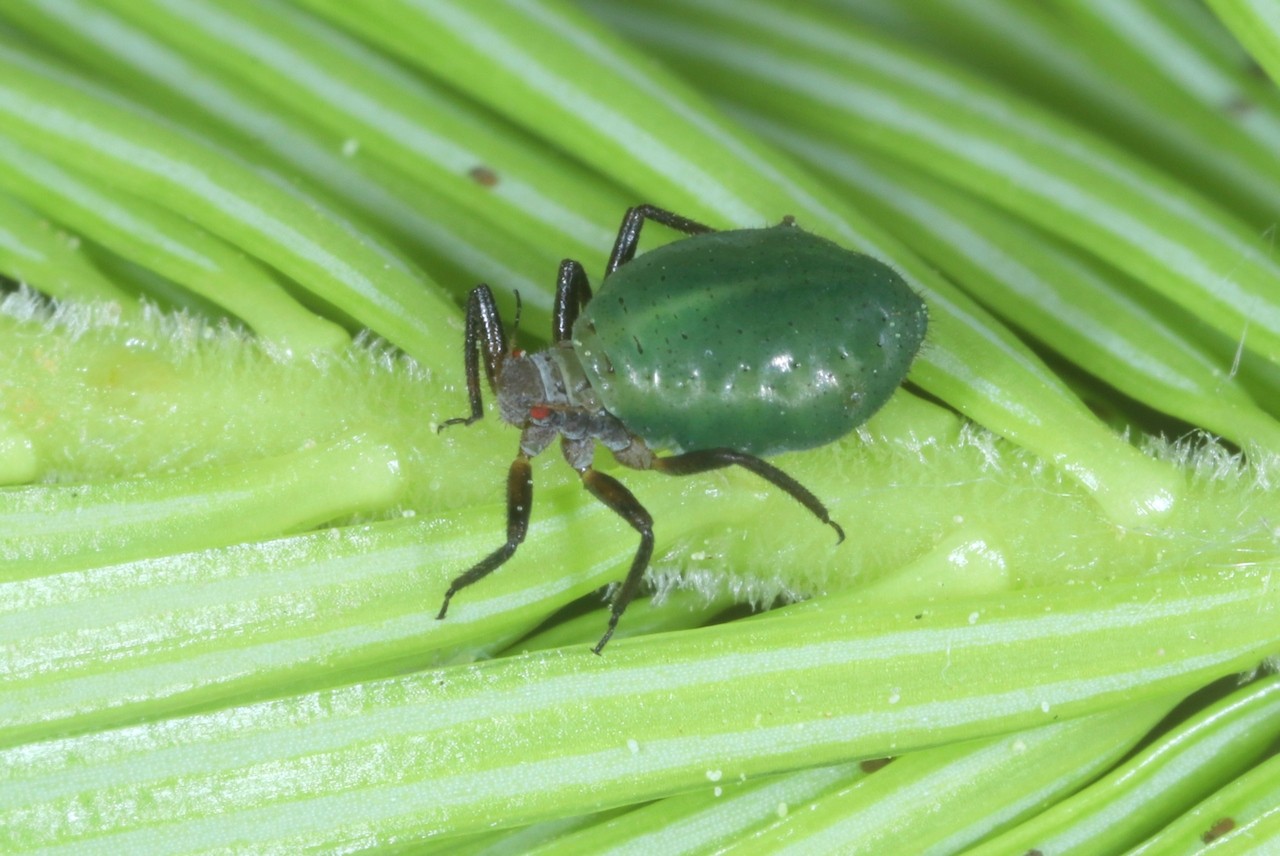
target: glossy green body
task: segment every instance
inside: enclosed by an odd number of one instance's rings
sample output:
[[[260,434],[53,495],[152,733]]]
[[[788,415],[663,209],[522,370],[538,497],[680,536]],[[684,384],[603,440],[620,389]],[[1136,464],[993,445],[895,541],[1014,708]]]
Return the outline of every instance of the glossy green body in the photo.
[[[873,258],[847,250],[790,224],[776,227],[700,234],[641,254],[608,276],[573,326],[574,349],[601,404],[635,434],[654,447],[684,451],[725,447],[758,456],[831,443],[868,419],[901,384],[924,337],[928,317],[924,303],[895,271]]]

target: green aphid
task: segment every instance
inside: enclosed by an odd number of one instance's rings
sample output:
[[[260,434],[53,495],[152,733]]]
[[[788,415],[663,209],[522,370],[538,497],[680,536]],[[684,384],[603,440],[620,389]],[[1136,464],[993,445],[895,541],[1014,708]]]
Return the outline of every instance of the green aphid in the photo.
[[[594,650],[600,653],[639,586],[653,550],[652,518],[624,485],[591,467],[596,442],[602,444],[625,466],[682,476],[739,464],[789,494],[844,537],[822,502],[797,481],[757,456],[830,444],[867,420],[901,385],[926,333],[927,309],[920,297],[888,265],[801,230],[788,218],[775,227],[718,232],[668,211],[645,205],[630,209],[623,221],[598,294],[593,298],[583,267],[573,259],[561,263],[553,317],[552,346],[528,355],[508,341],[491,290],[483,283],[472,290],[467,306],[465,352],[471,415],[444,424],[468,424],[482,417],[480,358],[503,420],[522,429],[520,453],[509,471],[507,542],[450,585],[438,617],[444,618],[451,597],[506,562],[526,536],[532,501],[531,459],[559,437],[566,460],[579,473],[586,488],[640,532],[641,542],[626,578],[614,594],[608,628]],[[634,257],[643,221],[658,222],[691,236]],[[659,457],[654,448],[677,450],[677,454]]]

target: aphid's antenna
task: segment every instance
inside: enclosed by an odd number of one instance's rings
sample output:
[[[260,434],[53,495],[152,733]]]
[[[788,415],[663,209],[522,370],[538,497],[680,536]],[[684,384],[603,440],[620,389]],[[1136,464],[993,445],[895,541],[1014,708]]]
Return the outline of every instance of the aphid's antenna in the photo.
[[[508,341],[508,352],[512,352],[516,350],[515,345],[516,344],[522,311],[522,301],[518,290],[513,290],[515,302],[515,314],[512,329]]]

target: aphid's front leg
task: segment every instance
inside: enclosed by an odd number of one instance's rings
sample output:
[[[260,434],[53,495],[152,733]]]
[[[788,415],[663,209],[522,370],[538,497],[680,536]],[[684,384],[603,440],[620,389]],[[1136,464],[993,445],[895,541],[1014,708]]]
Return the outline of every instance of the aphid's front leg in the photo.
[[[607,630],[593,649],[594,653],[599,654],[614,633],[621,616],[637,593],[652,554],[654,542],[652,517],[629,490],[612,476],[594,470],[591,466],[592,439],[573,440],[563,438],[562,446],[566,460],[579,472],[584,485],[589,492],[630,524],[640,535],[640,543],[627,575],[614,594]]]
[[[572,328],[581,310],[592,299],[592,292],[584,270],[580,263],[571,259],[565,259],[560,265],[553,314],[553,342],[557,344],[570,341],[572,337]]]
[[[483,353],[486,375],[492,391],[503,361],[506,356],[506,341],[501,319],[492,293],[486,284],[479,284],[470,292],[467,305],[464,340],[465,366],[470,407],[470,416],[448,419],[439,426],[438,431],[449,425],[460,424],[467,425],[480,419],[483,414],[479,374],[479,356]]]
[[[646,219],[653,220],[685,234],[692,235],[714,231],[709,227],[667,210],[646,204],[628,208],[621,225],[606,270],[606,276],[616,271],[618,267],[632,260],[635,254],[642,225]]]
[[[738,465],[762,477],[785,492],[812,512],[819,520],[835,529],[841,542],[845,537],[843,529],[830,518],[827,508],[815,495],[787,473],[757,457],[726,448],[694,451],[666,457],[655,457],[651,465],[653,469],[672,475],[683,475],[699,473],[734,465]]]
[[[507,538],[505,543],[491,554],[455,579],[450,585],[444,597],[437,619],[444,619],[451,599],[457,592],[481,579],[505,563],[515,552],[526,536],[532,507],[533,487],[529,457],[522,451],[510,467],[507,486]]]

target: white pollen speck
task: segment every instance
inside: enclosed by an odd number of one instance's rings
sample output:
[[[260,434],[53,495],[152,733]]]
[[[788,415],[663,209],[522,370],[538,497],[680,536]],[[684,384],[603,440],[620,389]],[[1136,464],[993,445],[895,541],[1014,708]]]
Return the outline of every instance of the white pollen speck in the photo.
[[[716,786],[713,790],[713,794],[715,797],[719,797],[722,795],[723,791],[722,787]]]
[[[901,700],[900,689],[895,687],[891,691],[888,697],[888,702],[891,704],[896,704]]]
[[[708,780],[712,782],[718,782],[722,777],[722,771],[718,769],[714,770],[707,770],[705,774]]]
[[[789,809],[786,802],[779,802],[775,809],[775,813],[778,818],[784,818],[787,816]]]
[[[342,143],[341,152],[344,157],[352,157],[359,151],[360,145],[359,141],[353,138],[349,138]]]
[[[1046,701],[1042,701],[1040,707],[1043,713],[1048,713],[1050,709],[1050,704]]]
[[[634,739],[627,739],[627,746],[630,751],[633,755],[638,753],[640,749],[638,742]]]
[[[980,616],[980,613],[975,611],[971,613],[968,617],[968,624],[972,625],[976,624]]]

